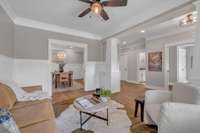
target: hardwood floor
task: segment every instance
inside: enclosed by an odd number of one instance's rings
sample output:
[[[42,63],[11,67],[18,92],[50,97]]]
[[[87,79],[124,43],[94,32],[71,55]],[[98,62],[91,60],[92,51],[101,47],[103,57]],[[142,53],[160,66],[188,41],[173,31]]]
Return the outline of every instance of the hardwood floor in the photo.
[[[133,124],[131,127],[131,129],[132,133],[156,133],[156,127],[152,127],[144,125],[140,120],[140,118],[139,114],[137,118],[134,118],[134,114],[135,104],[134,99],[139,96],[143,96],[146,90],[144,86],[142,85],[133,84],[125,82],[122,82],[121,85],[121,89],[120,93],[117,93],[112,95],[112,99],[124,105],[128,115]],[[62,93],[55,93],[53,96],[53,105],[55,112],[56,116],[57,116],[61,113],[71,104],[72,104],[75,99],[81,96],[91,94],[94,92],[86,92],[82,89],[79,90],[71,91],[70,91]],[[84,82],[80,81],[78,82],[82,83]],[[77,133],[79,133],[78,131]]]

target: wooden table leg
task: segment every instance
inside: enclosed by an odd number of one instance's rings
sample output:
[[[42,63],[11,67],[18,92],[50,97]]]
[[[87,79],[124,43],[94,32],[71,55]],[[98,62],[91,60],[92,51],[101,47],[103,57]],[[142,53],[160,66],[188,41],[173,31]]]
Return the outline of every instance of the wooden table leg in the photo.
[[[107,125],[109,125],[109,116],[108,107],[107,110]]]
[[[143,123],[144,119],[144,103],[142,103],[140,104],[141,108],[141,120]]]
[[[80,110],[80,128],[82,132],[82,112]]]
[[[139,105],[138,101],[135,101],[135,115],[133,116],[137,117],[138,107],[138,103]]]

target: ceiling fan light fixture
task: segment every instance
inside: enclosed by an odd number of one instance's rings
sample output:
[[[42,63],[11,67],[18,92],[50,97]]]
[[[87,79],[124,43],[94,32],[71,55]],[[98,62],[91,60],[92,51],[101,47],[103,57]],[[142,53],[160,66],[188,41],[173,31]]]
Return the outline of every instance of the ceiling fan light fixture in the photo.
[[[91,11],[98,15],[101,13],[102,9],[102,5],[98,2],[94,3],[91,5]]]
[[[106,21],[109,20],[109,17],[107,13],[104,9],[104,7],[118,7],[127,6],[127,1],[129,0],[78,0],[85,3],[86,3],[90,5],[89,8],[88,8],[82,12],[80,13],[78,17],[83,17],[90,13],[91,12],[92,12],[98,16],[101,16],[102,19]]]
[[[186,15],[180,22],[180,26],[188,26],[192,25],[197,22],[197,18],[196,14],[191,13],[191,14]]]

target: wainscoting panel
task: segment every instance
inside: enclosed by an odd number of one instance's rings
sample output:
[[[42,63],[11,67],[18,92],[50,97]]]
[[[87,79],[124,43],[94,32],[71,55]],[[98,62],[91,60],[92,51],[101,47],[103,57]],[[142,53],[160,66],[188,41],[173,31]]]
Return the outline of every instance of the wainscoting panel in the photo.
[[[7,56],[1,55],[0,56],[0,79],[12,79],[13,69],[13,62],[14,62],[13,58]]]
[[[47,60],[40,60],[22,59],[15,59],[14,62],[13,79],[21,86],[27,86],[42,85],[43,87],[43,91],[48,92],[51,96],[51,79],[50,66]]]
[[[85,88],[86,86],[85,90],[88,91],[95,90],[97,88],[104,88],[105,86],[105,63],[103,62],[88,62],[86,65],[86,71],[85,80],[86,78],[85,83]]]

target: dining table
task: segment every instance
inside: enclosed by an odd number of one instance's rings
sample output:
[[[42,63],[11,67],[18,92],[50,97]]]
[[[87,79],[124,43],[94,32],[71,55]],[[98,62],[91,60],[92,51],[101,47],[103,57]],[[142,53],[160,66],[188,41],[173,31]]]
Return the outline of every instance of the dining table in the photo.
[[[52,72],[52,79],[55,86],[53,87],[58,88],[59,80],[61,74],[64,73],[68,73],[68,75],[67,79],[68,77],[69,87],[72,87],[73,83],[73,72],[71,71],[67,72]]]

